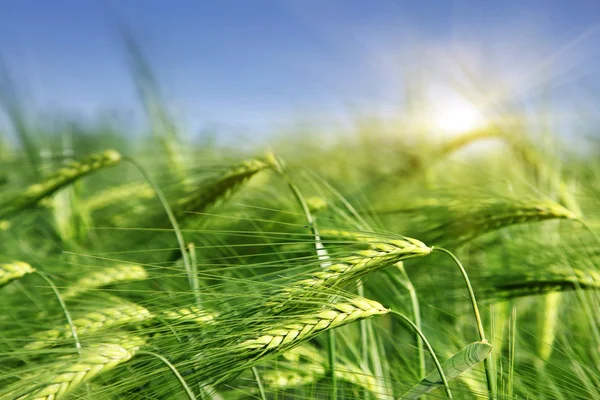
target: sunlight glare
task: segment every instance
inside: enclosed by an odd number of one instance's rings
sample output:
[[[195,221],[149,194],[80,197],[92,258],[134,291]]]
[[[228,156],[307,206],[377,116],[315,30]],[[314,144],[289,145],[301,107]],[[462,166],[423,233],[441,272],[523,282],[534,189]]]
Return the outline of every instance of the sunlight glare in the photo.
[[[482,117],[478,109],[473,105],[468,102],[448,102],[445,107],[434,114],[434,121],[435,127],[444,132],[450,134],[455,134],[464,133],[475,129],[482,124]]]

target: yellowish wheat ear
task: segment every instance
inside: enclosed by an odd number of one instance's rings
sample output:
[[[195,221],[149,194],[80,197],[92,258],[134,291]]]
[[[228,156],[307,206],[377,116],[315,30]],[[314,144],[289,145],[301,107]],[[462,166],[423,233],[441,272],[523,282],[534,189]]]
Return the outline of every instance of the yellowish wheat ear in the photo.
[[[172,311],[167,311],[160,316],[166,320],[171,321],[175,323],[186,322],[193,322],[201,325],[209,323],[215,319],[216,315],[203,310],[197,307],[194,306],[190,307],[182,308]]]
[[[124,304],[114,307],[101,309],[96,311],[87,313],[73,320],[73,327],[77,334],[80,338],[108,328],[141,322],[152,318],[154,316],[145,308],[140,306],[128,304]],[[62,330],[54,329],[38,333],[31,336],[36,340],[26,345],[24,348],[30,350],[45,348],[52,345],[58,340],[64,340],[72,338],[71,325],[65,325]]]
[[[335,303],[310,314],[295,317],[293,322],[285,322],[279,327],[266,330],[261,336],[247,340],[239,344],[240,349],[271,351],[275,350],[282,351],[298,344],[324,331],[345,325],[355,321],[377,315],[386,315],[389,310],[377,302],[363,298],[355,298],[345,303]]]
[[[64,299],[72,298],[82,293],[104,286],[116,283],[138,280],[142,280],[148,277],[146,270],[142,266],[134,264],[124,264],[104,269],[100,271],[94,272],[80,279],[72,284],[62,295]]]
[[[151,186],[145,182],[140,183],[133,183],[112,187],[83,200],[81,205],[90,212],[103,209],[116,203],[124,201],[129,202],[133,199],[149,199],[154,197],[155,193]]]
[[[142,338],[135,336],[119,336],[109,342],[85,348],[80,356],[73,356],[65,358],[58,367],[55,372],[34,378],[35,382],[42,382],[41,387],[32,392],[18,398],[18,400],[32,399],[37,400],[59,400],[64,398],[84,383],[88,382],[96,376],[130,360],[136,352],[145,342]]]
[[[5,217],[29,208],[35,205],[41,200],[51,195],[58,190],[87,175],[95,171],[108,167],[117,165],[121,160],[121,156],[116,150],[107,150],[102,153],[90,157],[79,162],[72,162],[66,166],[60,169],[40,182],[30,186],[22,193],[12,198],[0,205],[0,217]]]
[[[16,261],[11,263],[0,264],[0,288],[12,281],[20,278],[27,274],[36,271],[30,265],[24,262]]]
[[[314,196],[306,198],[306,202],[310,212],[314,214],[324,210],[327,209],[328,205],[327,201],[323,198],[321,197]]]
[[[342,229],[324,228],[319,230],[323,237],[330,237],[338,239],[343,239],[349,242],[369,243],[376,243],[382,240],[381,236],[379,236],[371,232],[367,232]]]
[[[406,259],[428,255],[432,249],[416,239],[406,238],[386,241],[369,241],[369,249],[356,252],[352,255],[341,259],[320,271],[313,273],[311,277],[297,282],[282,290],[282,293],[287,293],[297,295],[308,289],[338,287],[357,282],[363,276],[373,273],[393,264]]]

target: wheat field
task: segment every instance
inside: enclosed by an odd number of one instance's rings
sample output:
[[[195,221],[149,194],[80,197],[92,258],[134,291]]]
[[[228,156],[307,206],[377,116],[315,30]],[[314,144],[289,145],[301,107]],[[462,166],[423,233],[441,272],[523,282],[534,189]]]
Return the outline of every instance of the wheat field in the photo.
[[[18,136],[16,144],[0,135],[0,399],[66,400],[167,399],[600,399],[600,341],[599,296],[600,228],[598,175],[600,147],[592,138],[583,152],[549,130],[533,132],[525,120],[506,128],[498,123],[443,138],[412,134],[400,122],[386,127],[356,118],[357,129],[323,144],[314,134],[283,135],[251,150],[194,141],[177,130],[160,98],[143,98],[159,107],[147,116],[154,134],[127,140],[126,132],[98,130],[71,133],[68,150],[60,129],[28,127],[17,107],[2,104]],[[139,92],[149,96],[156,91],[142,87]],[[156,85],[140,79],[138,85]]]

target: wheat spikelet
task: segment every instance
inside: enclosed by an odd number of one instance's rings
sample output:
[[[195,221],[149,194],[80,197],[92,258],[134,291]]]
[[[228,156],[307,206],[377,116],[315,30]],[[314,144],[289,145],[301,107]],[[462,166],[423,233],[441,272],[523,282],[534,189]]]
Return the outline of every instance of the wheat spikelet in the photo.
[[[354,242],[367,243],[367,244],[374,243],[381,241],[381,237],[371,232],[341,229],[328,228],[324,228],[320,230],[321,235],[325,237],[333,237],[341,239],[349,239]]]
[[[207,208],[228,197],[238,188],[256,174],[261,171],[271,167],[269,162],[258,159],[253,159],[242,163],[234,167],[213,182],[194,191],[187,196],[179,200],[174,210],[176,218],[181,219],[187,217],[186,212],[193,212],[200,213],[206,210]]]
[[[312,277],[294,283],[289,287],[282,289],[282,293],[297,294],[304,290],[347,285],[347,284],[358,281],[363,276],[382,269],[391,264],[404,260],[429,254],[432,250],[423,243],[415,239],[405,237],[401,239],[369,242],[369,249],[357,251],[352,255],[341,259],[320,271],[312,273]]]
[[[12,281],[20,278],[26,274],[31,273],[35,271],[30,265],[24,262],[17,261],[10,263],[0,264],[0,288]]]
[[[240,351],[249,350],[256,350],[265,352],[274,350],[281,351],[294,346],[324,331],[348,324],[357,320],[368,318],[375,315],[385,315],[389,310],[377,302],[363,298],[355,298],[346,303],[334,303],[315,312],[293,318],[293,322],[284,322],[276,328],[268,330],[258,337],[244,341],[237,346]]]
[[[66,290],[62,295],[64,299],[71,298],[81,293],[107,285],[115,283],[137,280],[147,279],[147,272],[142,266],[134,264],[123,264],[92,273],[78,280]]]
[[[90,212],[101,209],[124,200],[130,200],[131,198],[142,199],[148,199],[155,196],[155,191],[145,182],[140,183],[132,183],[110,188],[94,195],[86,199],[81,202],[82,207],[86,208]]]
[[[100,154],[92,156],[79,162],[73,162],[55,172],[42,181],[30,186],[21,194],[4,202],[0,207],[0,217],[5,217],[31,207],[44,198],[52,194],[63,187],[97,170],[116,165],[121,161],[121,155],[114,150],[107,150]]]
[[[168,311],[162,314],[162,318],[179,323],[180,322],[193,322],[201,325],[212,322],[216,316],[216,315],[203,310],[197,307],[194,306],[190,307],[182,308],[172,311]]]
[[[59,400],[64,398],[84,383],[88,382],[96,376],[109,370],[131,359],[135,353],[145,342],[142,338],[134,336],[116,337],[108,343],[101,344],[87,348],[83,351],[80,357],[75,356],[67,357],[58,367],[54,373],[32,378],[37,382],[44,382],[38,389],[17,398],[19,400]],[[21,387],[26,386],[22,382]]]
[[[88,313],[81,317],[73,320],[74,329],[79,337],[96,332],[102,329],[106,329],[110,327],[144,321],[154,317],[148,310],[141,306],[125,304]],[[50,346],[58,340],[72,338],[72,333],[69,325],[67,325],[61,330],[55,329],[42,332],[32,335],[33,339],[38,339],[24,347],[29,350],[39,349]]]

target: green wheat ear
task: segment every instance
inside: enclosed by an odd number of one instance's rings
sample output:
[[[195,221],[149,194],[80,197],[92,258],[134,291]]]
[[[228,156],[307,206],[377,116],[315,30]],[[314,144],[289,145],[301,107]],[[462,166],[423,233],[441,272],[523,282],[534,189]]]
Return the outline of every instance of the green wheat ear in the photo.
[[[221,176],[197,189],[178,201],[174,208],[175,217],[179,220],[189,218],[191,213],[201,213],[205,211],[210,207],[225,200],[229,197],[246,182],[258,173],[271,167],[270,162],[260,159],[252,159],[244,162],[231,168]]]
[[[190,322],[202,325],[209,323],[213,321],[217,315],[213,313],[208,312],[199,308],[195,306],[181,308],[171,311],[167,311],[163,312],[160,316],[166,320],[170,321],[174,323],[181,323]]]
[[[442,368],[448,381],[453,379],[472,368],[488,357],[492,350],[492,346],[486,342],[475,342],[468,345],[443,363]],[[403,399],[417,399],[426,394],[443,385],[439,372],[435,370],[430,373],[415,386],[401,397]]]
[[[432,249],[416,239],[405,237],[401,239],[369,241],[369,249],[357,251],[352,255],[338,260],[319,271],[312,273],[310,278],[296,282],[281,290],[281,294],[298,295],[312,293],[316,290],[334,287],[342,287],[359,281],[362,277],[381,270],[386,267],[403,260],[427,255],[431,253]]]
[[[26,379],[30,383],[37,384],[38,389],[16,398],[20,400],[58,400],[63,399],[83,384],[88,382],[96,376],[112,369],[121,364],[130,360],[138,349],[145,344],[144,339],[136,336],[117,336],[116,338],[105,343],[86,348],[82,352],[80,356],[66,356],[55,369]],[[25,383],[21,382],[18,387],[25,387]],[[16,390],[8,394],[14,394]]]
[[[12,281],[20,278],[27,274],[35,271],[35,269],[25,262],[16,261],[11,263],[0,264],[0,288]]]
[[[151,186],[144,182],[140,183],[133,183],[125,184],[110,188],[95,194],[83,200],[81,204],[88,212],[91,212],[103,209],[120,202],[129,201],[132,199],[149,199],[155,196],[155,194]]]
[[[60,189],[91,173],[101,169],[113,166],[119,164],[122,158],[120,154],[114,150],[107,150],[101,153],[90,157],[78,162],[71,162],[43,180],[30,186],[22,193],[0,204],[0,218],[4,218],[34,206],[41,200],[51,195]]]
[[[104,286],[112,284],[130,281],[146,279],[148,276],[146,271],[142,266],[134,264],[125,264],[107,268],[94,272],[78,280],[68,287],[62,295],[65,300],[76,296],[82,293]]]
[[[146,308],[137,305],[129,304],[124,304],[113,307],[99,309],[93,312],[89,312],[73,320],[73,328],[79,337],[84,337],[112,327],[125,325],[145,321],[154,317]],[[54,329],[37,333],[31,336],[36,340],[26,345],[24,348],[29,350],[40,349],[53,345],[56,341],[69,339],[73,337],[70,325],[66,325],[62,330]]]
[[[291,322],[284,322],[275,328],[269,328],[256,338],[245,340],[237,346],[238,351],[258,351],[263,352],[276,351],[281,352],[309,339],[319,333],[345,325],[363,319],[378,315],[386,315],[389,310],[377,302],[364,298],[355,297],[347,302],[334,303],[308,314],[294,317]]]
[[[424,206],[417,211],[429,219],[441,218],[439,223],[435,223],[426,231],[425,236],[429,242],[444,245],[458,246],[470,241],[483,234],[513,225],[530,223],[554,219],[564,219],[577,220],[577,215],[559,204],[551,201],[527,200],[511,201],[497,201],[493,200],[467,205],[454,202],[446,204]]]
[[[492,279],[493,290],[490,291],[488,298],[496,300],[539,295],[574,290],[600,290],[600,273],[592,270],[586,271],[574,268],[570,269],[551,268],[549,269],[520,274],[513,274],[500,277],[493,276]]]
[[[186,196],[180,199],[173,207],[173,215],[175,220],[184,222],[189,220],[202,213],[221,202],[225,201],[254,176],[262,171],[272,167],[267,157],[266,161],[258,158],[246,161],[231,168],[221,176],[193,191]],[[178,250],[172,253],[168,259],[172,262],[182,256],[182,252]]]

